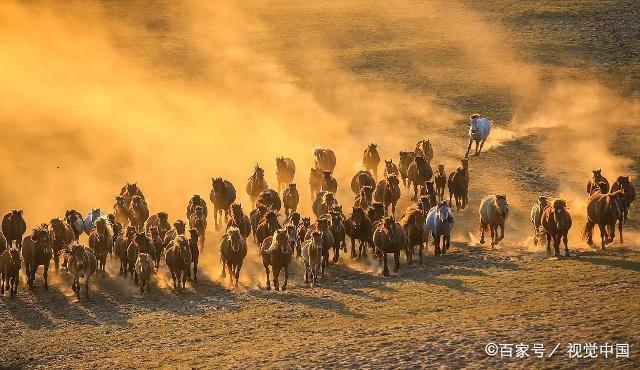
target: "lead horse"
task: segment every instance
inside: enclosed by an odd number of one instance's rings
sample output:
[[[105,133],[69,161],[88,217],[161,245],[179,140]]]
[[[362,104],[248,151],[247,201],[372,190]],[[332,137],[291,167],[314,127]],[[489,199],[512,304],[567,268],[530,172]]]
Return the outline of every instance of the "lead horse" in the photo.
[[[477,113],[470,116],[469,138],[469,142],[467,151],[464,157],[468,157],[473,142],[475,142],[475,151],[474,155],[478,156],[482,150],[484,144],[490,133],[491,122],[487,118],[481,117]]]

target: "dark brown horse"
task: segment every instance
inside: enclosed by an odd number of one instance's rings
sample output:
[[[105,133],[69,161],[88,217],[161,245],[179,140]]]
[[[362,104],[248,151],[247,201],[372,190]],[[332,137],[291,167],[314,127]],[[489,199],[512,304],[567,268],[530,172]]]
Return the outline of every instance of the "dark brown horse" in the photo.
[[[461,158],[462,167],[460,167],[450,174],[447,182],[450,198],[448,207],[453,208],[452,202],[452,198],[455,198],[456,206],[456,212],[465,208],[468,202],[468,187],[469,181],[468,158]]]
[[[332,172],[335,170],[336,162],[336,158],[335,154],[332,150],[328,149],[319,146],[313,148],[313,152],[315,159],[315,167],[323,171],[328,171]]]
[[[263,241],[267,238],[271,236],[277,230],[281,228],[281,226],[278,221],[277,214],[275,211],[268,211],[263,218],[257,228],[255,233],[256,239],[258,246],[262,245]]]
[[[564,200],[556,199],[553,203],[545,208],[542,213],[541,224],[546,234],[547,240],[547,253],[551,254],[551,242],[553,239],[553,243],[556,257],[560,257],[560,250],[559,248],[561,239],[564,243],[565,249],[565,256],[569,257],[570,253],[568,247],[568,232],[572,225],[572,219]]]
[[[616,223],[623,218],[623,214],[621,205],[624,195],[622,191],[619,190],[613,193],[603,194],[595,194],[590,197],[587,204],[587,221],[583,233],[583,239],[586,239],[589,246],[593,245],[593,229],[596,224],[599,226],[601,239],[601,249],[605,250],[605,245],[613,242],[615,235],[615,227]],[[621,242],[623,241],[622,234],[622,224],[620,221],[619,228]]]
[[[180,288],[185,289],[187,281],[190,275],[190,267],[192,260],[188,239],[183,235],[178,235],[170,244],[165,253],[165,260],[171,274],[174,285],[174,289]]]
[[[138,196],[144,200],[145,200],[144,195],[141,190],[136,183],[128,183],[120,190],[120,195],[124,198],[127,209],[130,207],[132,200],[134,196]]]
[[[311,168],[310,172],[309,183],[311,194],[311,199],[314,199],[318,192],[320,192],[322,186],[323,180],[323,174],[321,170],[316,168]]]
[[[375,191],[374,198],[376,201],[384,203],[385,214],[388,214],[389,205],[391,205],[391,215],[395,214],[396,209],[396,205],[400,197],[401,193],[399,185],[399,179],[394,175],[388,175],[378,183]]]
[[[55,270],[58,271],[59,265],[60,252],[68,247],[71,243],[75,241],[75,236],[71,227],[71,226],[64,221],[58,218],[54,218],[50,220],[51,229],[49,230],[50,235],[51,245],[52,247]],[[111,249],[111,244],[108,248]]]
[[[268,185],[264,177],[264,171],[257,163],[254,168],[254,172],[250,177],[246,186],[246,191],[250,198],[252,204],[255,204],[257,198],[260,193],[268,189]]]
[[[96,258],[90,249],[76,243],[74,243],[65,254],[64,259],[69,267],[69,271],[73,277],[72,286],[72,290],[76,293],[76,297],[79,297],[80,293],[80,278],[84,277],[85,297],[89,299],[89,284],[91,276],[97,271],[97,263]]]
[[[207,225],[207,220],[205,215],[204,210],[201,206],[196,206],[195,211],[189,218],[189,229],[195,229],[198,231],[199,239],[198,241],[200,250],[202,250],[205,242],[205,236]]]
[[[193,279],[194,283],[197,283],[197,277],[199,258],[200,253],[199,248],[201,247],[199,239],[200,231],[196,228],[191,228],[189,231],[189,245],[192,259],[191,261],[193,264]]]
[[[296,212],[300,199],[296,184],[291,182],[284,191],[283,196],[283,202],[285,210],[285,216],[288,218],[291,212]]]
[[[406,249],[407,240],[403,228],[397,223],[393,217],[385,217],[378,224],[374,232],[373,239],[375,247],[374,252],[375,256],[382,259],[383,265],[383,276],[390,276],[387,261],[387,254],[392,253],[395,261],[394,272],[398,272],[400,265],[400,252]]]
[[[276,175],[278,182],[278,193],[282,192],[282,186],[286,187],[288,184],[292,183],[295,175],[295,170],[296,170],[294,161],[292,159],[283,157],[276,157]]]
[[[0,295],[4,295],[5,288],[8,290],[11,297],[15,296],[17,294],[17,290],[19,283],[19,273],[21,266],[21,262],[20,251],[15,247],[3,251],[0,255]]]
[[[261,244],[257,244],[257,238],[256,233],[258,227],[268,211],[268,208],[264,205],[258,204],[256,208],[251,211],[249,216],[252,230],[254,238],[254,242],[259,246]]]
[[[370,186],[375,189],[376,184],[375,180],[371,173],[365,170],[361,170],[356,173],[352,179],[351,184],[351,190],[355,195],[359,194],[360,190],[363,186]]]
[[[163,239],[160,237],[158,229],[156,226],[152,226],[147,234],[147,236],[150,242],[152,251],[151,255],[154,261],[155,267],[157,269],[159,268],[159,264],[163,253],[164,253],[164,248]]]
[[[210,199],[213,204],[214,222],[215,230],[219,230],[219,218],[222,219],[222,215],[224,211],[225,222],[228,222],[228,213],[230,206],[236,201],[236,191],[233,185],[228,181],[221,178],[212,178],[212,189],[210,193]],[[257,196],[261,191],[267,188],[265,181],[264,184],[264,189],[258,191],[263,185],[258,185],[259,180],[254,173],[255,183],[250,178],[251,190],[252,192],[256,191],[255,196]],[[254,202],[254,198],[252,197],[251,201]],[[257,165],[256,168],[260,168]]]
[[[109,250],[109,254],[111,254],[114,249],[116,240],[118,235],[122,232],[123,228],[122,224],[116,220],[115,215],[111,213],[107,215],[107,221],[112,231],[112,238],[113,244]]]
[[[165,234],[163,241],[165,249],[169,246],[174,239],[181,235],[186,237],[186,224],[183,220],[177,219],[173,224],[173,228]]]
[[[433,148],[429,140],[420,140],[416,145],[414,152],[415,152],[416,156],[420,156],[424,158],[427,163],[430,163],[433,158]]]
[[[2,220],[2,232],[4,235],[8,244],[8,248],[12,246],[14,242],[19,251],[22,247],[22,243],[23,237],[26,231],[26,223],[23,217],[23,210],[14,210],[6,214],[5,214]]]
[[[603,176],[600,168],[592,170],[593,175],[589,180],[586,186],[587,193],[591,195],[594,187],[599,187],[602,194],[609,192],[609,182],[606,177]],[[600,183],[602,182],[606,183],[606,188],[600,188]]]
[[[333,176],[331,172],[329,171],[323,171],[323,180],[321,188],[321,191],[325,191],[334,193],[334,195],[337,191],[338,186],[337,181]]]
[[[429,233],[426,226],[426,218],[422,210],[414,207],[409,207],[403,216],[399,223],[402,227],[407,238],[407,260],[408,264],[412,264],[413,251],[415,246],[419,246],[419,263],[423,264],[423,253],[425,245],[428,243],[428,237]]]
[[[416,156],[415,152],[401,151],[399,154],[400,158],[398,170],[399,170],[401,179],[405,188],[409,186],[408,179],[408,171],[409,167],[414,160]]]
[[[630,180],[630,176],[619,176],[616,181],[611,187],[611,192],[615,192],[619,190],[623,192],[624,196],[623,213],[623,220],[626,225],[629,210],[631,203],[634,202],[636,194],[633,186]]]
[[[137,260],[140,253],[152,254],[155,250],[152,246],[150,241],[144,232],[136,234],[133,240],[129,245],[127,249],[127,256],[129,271],[133,279],[135,284],[138,284],[138,275],[135,266]]]
[[[131,224],[139,231],[143,231],[145,223],[149,217],[149,212],[148,207],[146,202],[143,198],[138,195],[132,196],[131,204],[129,208],[129,219]]]
[[[188,220],[196,211],[196,207],[200,206],[201,207],[203,208],[203,213],[205,217],[205,219],[208,215],[208,211],[206,202],[200,195],[196,194],[192,196],[192,197],[189,201],[186,211],[186,215]]]
[[[367,216],[371,221],[374,226],[379,221],[385,216],[385,210],[384,205],[380,202],[373,202],[371,206],[366,210],[367,212]]]
[[[333,236],[334,241],[333,246],[334,252],[333,263],[337,263],[339,259],[339,256],[341,248],[346,253],[346,235],[345,228],[343,222],[344,219],[342,214],[341,209],[333,208],[330,213],[331,216],[330,221],[330,230]]]
[[[22,247],[22,255],[25,268],[25,272],[28,282],[29,287],[32,289],[38,267],[43,264],[44,270],[43,276],[44,280],[44,289],[48,290],[48,271],[51,260],[53,256],[49,232],[46,224],[44,224],[33,230],[32,234],[24,239]]]
[[[363,208],[357,207],[353,207],[352,213],[349,216],[344,222],[345,233],[348,235],[351,241],[351,258],[356,258],[366,257],[366,248],[373,245],[372,240],[373,229],[371,221],[365,212]],[[356,254],[356,241],[359,241],[359,246]]]
[[[425,196],[429,198],[430,205],[431,204],[436,204],[437,202],[437,193],[434,187],[434,182],[432,181],[426,181],[422,187],[419,195],[420,197]]]
[[[235,202],[231,207],[231,219],[228,221],[226,229],[228,229],[233,226],[237,227],[240,231],[243,238],[248,238],[251,233],[252,229],[251,221],[248,216],[244,214],[241,204]],[[257,229],[258,222],[256,222],[256,227]]]
[[[371,142],[365,150],[363,154],[363,158],[362,160],[363,166],[366,170],[371,172],[377,180],[377,169],[380,162],[380,156],[377,150],[377,145]]]
[[[225,266],[227,267],[230,277],[230,284],[232,284],[235,277],[235,286],[238,286],[239,277],[243,262],[247,254],[247,246],[246,241],[237,227],[231,226],[221,240],[220,251],[221,260],[223,267],[221,276],[225,278]]]
[[[335,197],[334,193],[328,192],[323,192],[318,193],[312,205],[312,210],[315,216],[319,217],[325,214],[329,213],[333,206],[339,204]]]
[[[398,176],[400,176],[400,173],[397,166],[393,163],[393,159],[389,159],[391,160],[385,160],[385,168],[384,175],[392,174]]]
[[[275,190],[271,189],[267,189],[259,194],[256,201],[256,205],[262,204],[266,206],[269,210],[273,210],[277,212],[281,210],[282,206],[282,202],[279,195]]]
[[[107,256],[113,248],[113,233],[109,223],[105,217],[99,217],[96,221],[93,229],[89,237],[89,248],[92,250],[97,262],[97,269],[102,271],[102,276],[105,276],[105,269]]]
[[[408,173],[409,185],[413,184],[414,194],[412,200],[417,200],[418,195],[425,183],[431,179],[433,175],[433,171],[431,167],[424,157],[420,156],[415,156],[413,163],[409,166]]]
[[[435,172],[434,179],[435,184],[435,188],[438,199],[438,201],[442,201],[444,198],[445,189],[447,181],[446,173],[443,164],[439,164]]]
[[[329,250],[333,248],[334,242],[334,238],[332,233],[330,229],[330,222],[328,218],[318,218],[315,223],[311,224],[307,230],[305,237],[305,241],[310,239],[313,231],[321,231],[323,240],[322,269],[322,276],[324,276],[324,271],[328,263],[329,257]]]
[[[75,240],[79,240],[78,239],[83,230],[83,216],[77,211],[72,209],[65,212],[65,220],[72,228],[74,234]]]
[[[123,233],[117,239],[115,245],[115,255],[119,258],[120,262],[120,274],[124,274],[125,278],[129,270],[129,261],[127,252],[129,244],[133,242],[136,235],[136,231],[134,227],[130,225],[126,227]]]
[[[277,229],[272,236],[267,237],[261,244],[261,255],[266,274],[266,289],[271,291],[270,272],[270,266],[273,271],[273,284],[276,291],[280,291],[279,277],[280,271],[284,268],[285,276],[282,288],[283,291],[286,290],[292,253],[288,241],[288,236],[285,229]]]
[[[160,212],[150,216],[147,221],[145,227],[145,231],[150,235],[150,227],[157,227],[160,238],[164,239],[167,233],[171,230],[171,226],[168,219],[168,214],[165,212]]]
[[[125,200],[124,196],[115,196],[115,203],[113,207],[113,213],[118,221],[119,222],[124,225],[128,224],[130,217],[129,210],[129,206]]]
[[[374,187],[366,185],[360,188],[360,193],[355,197],[354,207],[358,207],[363,209],[367,209],[373,202],[373,197]]]

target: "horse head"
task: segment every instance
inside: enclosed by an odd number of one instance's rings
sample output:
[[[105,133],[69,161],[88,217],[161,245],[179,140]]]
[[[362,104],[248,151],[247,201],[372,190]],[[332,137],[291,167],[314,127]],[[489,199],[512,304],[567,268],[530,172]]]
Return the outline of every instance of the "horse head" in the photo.
[[[290,223],[296,226],[299,225],[301,219],[301,215],[297,212],[292,212],[289,217],[289,219]]]
[[[222,178],[218,177],[219,178],[212,178],[212,188],[213,188],[215,192],[221,192],[224,187],[224,182]]]
[[[399,189],[399,181],[398,177],[394,174],[388,174],[385,179],[385,187],[388,189]]]
[[[115,198],[116,202],[114,208],[121,210],[126,209],[126,202],[124,197],[122,196],[116,196]]]
[[[233,219],[241,220],[243,215],[243,212],[242,207],[240,203],[233,203],[231,206],[231,211]]]
[[[158,240],[159,238],[159,230],[157,226],[151,226],[149,229],[150,237],[151,235],[152,240]]]
[[[494,204],[496,210],[499,214],[502,219],[506,219],[509,213],[508,205],[506,197],[506,195],[495,195]]]
[[[297,236],[296,227],[291,224],[287,224],[285,228],[287,234],[289,250],[293,251],[297,243]]]
[[[600,168],[592,169],[593,177],[596,181],[596,182],[599,181],[602,176],[601,170]]]
[[[566,201],[559,199],[555,199],[552,204],[552,210],[554,217],[557,229],[564,230],[566,226],[567,219],[565,216],[566,211],[567,213],[567,208]]]
[[[311,236],[312,246],[311,244],[312,249],[315,249],[316,253],[322,254],[323,245],[323,241],[322,232],[318,231],[319,230],[315,230],[311,232]]]
[[[227,231],[228,238],[230,245],[232,251],[236,253],[240,251],[241,245],[241,237],[240,230],[236,227],[231,226]]]
[[[256,163],[254,169],[254,175],[256,179],[263,179],[264,177],[264,171],[260,166],[258,163]]]
[[[126,191],[130,196],[137,194],[139,191],[139,187],[138,189],[137,183],[127,183],[126,186]]]
[[[51,228],[55,239],[64,239],[66,230],[64,226],[64,224],[62,220],[58,218],[52,218],[50,221]]]
[[[335,195],[331,192],[325,192],[323,196],[323,203],[326,205],[330,206],[336,201],[335,199]]]
[[[377,144],[373,143],[371,143],[368,145],[368,149],[373,151],[374,150],[378,149],[377,148]]]
[[[199,233],[198,229],[194,228],[190,228],[192,229],[189,229],[189,240],[192,244],[195,242],[197,246],[197,242],[199,238]]]
[[[478,114],[472,114],[470,117],[470,128],[469,130],[472,135],[476,133],[478,130],[478,120],[480,117],[480,115]]]
[[[271,249],[274,250],[279,249],[282,254],[289,254],[288,247],[288,237],[286,229],[277,229],[274,233],[271,245]]]
[[[135,226],[129,225],[126,228],[125,233],[127,240],[131,240],[135,235],[136,234],[136,230]]]
[[[182,235],[186,234],[185,233],[186,223],[182,220],[179,219],[175,221],[173,225],[176,230],[177,234]]]
[[[446,223],[453,222],[453,216],[449,207],[446,201],[443,201],[438,204],[436,212],[437,216],[437,217],[441,223]]]
[[[85,267],[85,248],[77,242],[73,242],[75,243],[70,246],[70,264],[75,266],[76,271],[83,271]]]

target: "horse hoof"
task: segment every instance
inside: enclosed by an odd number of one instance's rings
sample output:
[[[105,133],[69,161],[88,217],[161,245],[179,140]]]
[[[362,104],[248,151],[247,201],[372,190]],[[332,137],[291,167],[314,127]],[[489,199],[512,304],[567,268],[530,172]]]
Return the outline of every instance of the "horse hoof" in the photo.
[[[481,238],[479,242],[481,245],[484,245],[485,242],[484,238]]]
[[[286,286],[283,286],[282,289],[282,291],[286,291]]]
[[[268,285],[266,288],[267,291],[270,291],[271,289],[270,285],[269,287]]]
[[[389,277],[390,275],[389,271],[388,270],[384,270],[383,273],[384,276]]]

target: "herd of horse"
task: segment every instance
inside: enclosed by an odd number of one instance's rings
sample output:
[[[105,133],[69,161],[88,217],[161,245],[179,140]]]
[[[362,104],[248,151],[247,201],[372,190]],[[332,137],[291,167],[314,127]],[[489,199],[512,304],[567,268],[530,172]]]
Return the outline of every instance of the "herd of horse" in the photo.
[[[222,178],[213,178],[209,199],[213,207],[214,229],[223,231],[219,248],[223,278],[228,272],[230,284],[237,286],[243,263],[248,253],[248,242],[251,238],[257,247],[265,270],[267,289],[286,290],[291,262],[297,259],[304,264],[306,284],[317,285],[330,264],[338,261],[341,251],[354,259],[367,258],[367,252],[379,259],[385,276],[390,276],[387,254],[394,255],[394,273],[400,269],[400,253],[406,254],[407,263],[412,264],[415,251],[420,265],[431,236],[435,255],[445,254],[450,247],[456,214],[467,206],[470,176],[468,155],[473,142],[477,143],[474,155],[479,155],[490,131],[490,121],[475,114],[470,117],[469,145],[459,167],[447,175],[442,164],[432,168],[434,153],[430,140],[420,140],[412,151],[400,151],[397,164],[391,159],[385,160],[383,173],[378,179],[378,170],[381,160],[376,144],[369,144],[363,153],[361,170],[354,175],[350,184],[355,200],[347,215],[336,197],[338,182],[333,175],[336,167],[336,154],[330,149],[319,147],[313,148],[315,163],[309,175],[313,217],[303,217],[298,210],[300,196],[294,179],[297,167],[291,158],[276,157],[277,191],[268,186],[263,169],[257,163],[245,186],[252,208],[248,214],[237,201],[236,186]],[[150,213],[144,194],[136,183],[127,183],[116,197],[112,212],[106,214],[99,209],[91,209],[84,218],[77,210],[67,210],[63,218],[52,218],[48,224],[37,225],[26,237],[27,226],[21,210],[14,210],[4,215],[0,237],[0,260],[1,294],[7,289],[12,297],[17,292],[19,272],[23,265],[29,288],[33,285],[39,265],[44,267],[44,288],[48,289],[47,274],[52,259],[57,272],[61,268],[73,276],[72,289],[79,297],[81,277],[88,297],[90,278],[97,273],[104,275],[108,255],[119,259],[121,275],[130,275],[142,294],[148,293],[152,278],[164,260],[173,280],[174,289],[185,288],[187,281],[197,282],[199,256],[205,243],[208,213],[207,200],[194,194],[186,207],[186,222],[178,218],[171,224],[167,212]],[[598,168],[588,183],[587,221],[583,234],[589,245],[593,244],[593,228],[597,224],[600,230],[602,248],[613,241],[617,223],[621,240],[630,205],[635,200],[635,191],[628,176],[620,176],[611,187]],[[556,256],[560,256],[559,247],[562,240],[568,257],[568,233],[573,222],[565,201],[540,196],[530,211],[535,243],[546,237],[548,254],[553,241]],[[485,232],[490,234],[492,248],[503,239],[509,208],[506,195],[488,195],[481,201],[479,211],[481,245],[485,243]],[[410,193],[412,204],[396,219],[396,207],[404,189]],[[84,232],[88,237],[88,246],[80,245],[79,238]],[[279,215],[284,207],[284,220],[281,224]],[[280,287],[280,275],[283,271],[284,279]],[[449,200],[445,199],[445,188],[449,193]]]

